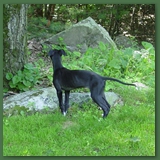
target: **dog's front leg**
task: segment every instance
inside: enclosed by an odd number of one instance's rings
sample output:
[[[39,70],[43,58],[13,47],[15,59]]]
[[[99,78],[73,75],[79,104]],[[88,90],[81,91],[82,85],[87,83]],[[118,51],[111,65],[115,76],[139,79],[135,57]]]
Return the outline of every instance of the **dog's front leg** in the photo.
[[[70,91],[65,91],[65,114],[66,114],[69,107],[69,97]]]
[[[61,113],[64,114],[65,110],[63,103],[63,101],[62,90],[57,90],[57,95],[59,102],[59,106],[61,110]]]

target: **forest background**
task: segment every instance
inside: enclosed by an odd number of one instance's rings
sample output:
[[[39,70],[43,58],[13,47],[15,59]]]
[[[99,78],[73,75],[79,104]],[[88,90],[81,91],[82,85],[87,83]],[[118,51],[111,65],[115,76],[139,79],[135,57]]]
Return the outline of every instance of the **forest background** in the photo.
[[[12,73],[14,75],[23,68],[28,59],[27,57],[31,57],[32,55],[27,56],[30,52],[28,51],[27,46],[28,40],[36,39],[36,41],[40,41],[52,36],[68,28],[82,20],[90,16],[99,24],[105,28],[109,33],[112,39],[115,40],[117,36],[122,35],[126,36],[133,40],[133,47],[142,46],[142,40],[151,43],[155,47],[155,4],[42,4],[20,5],[4,5],[4,24],[3,41],[4,45],[3,60],[3,76],[4,86],[7,88],[14,88],[13,84],[9,85],[8,81],[14,76],[11,76]],[[29,84],[24,82],[28,88]],[[9,26],[13,26],[8,28],[6,24]],[[8,49],[11,48],[12,52]],[[20,20],[19,17],[23,17]],[[43,49],[41,52],[45,52]],[[14,18],[11,16],[14,15]],[[11,73],[9,76],[8,73]],[[21,16],[18,15],[21,14]]]

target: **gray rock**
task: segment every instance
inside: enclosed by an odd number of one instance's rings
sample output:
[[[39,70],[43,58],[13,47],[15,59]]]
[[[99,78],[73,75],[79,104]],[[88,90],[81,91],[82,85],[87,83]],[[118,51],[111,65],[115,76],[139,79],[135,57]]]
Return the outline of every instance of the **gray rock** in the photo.
[[[29,109],[30,110],[34,109],[35,110],[41,110],[45,108],[46,107],[48,107],[52,109],[56,109],[57,107],[57,101],[56,92],[53,88],[49,87],[51,88],[45,88],[32,91],[29,91],[14,95],[9,97],[5,100],[3,102],[3,109],[6,109],[11,108],[15,106],[23,106]]]
[[[138,90],[143,90],[141,89],[145,90],[146,88],[146,90],[150,88],[144,84],[139,82],[135,82],[134,84],[136,85]]]
[[[56,90],[52,87],[47,88],[40,89],[33,91],[29,91],[21,93],[16,95],[10,96],[3,101],[3,108],[4,110],[12,108],[16,106],[24,107],[30,110],[40,111],[47,108],[51,109],[52,111],[56,109],[58,106],[58,101],[56,93]],[[70,106],[74,105],[72,104],[77,104],[80,106],[84,105],[82,104],[89,101],[90,99],[91,101],[90,93],[71,93],[70,96]],[[108,101],[111,105],[112,106],[114,106],[118,104],[123,106],[123,102],[119,95],[116,94],[112,92],[106,92],[105,94]]]
[[[141,49],[142,47],[136,43],[136,40],[132,39],[127,36],[122,35],[118,35],[115,39],[114,41],[118,48],[120,49],[123,48],[121,49],[130,48],[134,48]]]
[[[50,48],[52,45],[53,44],[60,44],[59,38],[61,37],[66,45],[68,50],[72,51],[71,52],[75,51],[79,51],[84,54],[88,47],[95,48],[93,47],[97,47],[100,41],[106,43],[104,44],[109,44],[109,48],[110,47],[116,48],[116,45],[111,38],[108,33],[102,26],[98,24],[90,17],[86,18],[88,19],[83,20],[69,28],[68,29],[57,34],[42,42],[40,42],[44,45],[48,45]]]
[[[71,105],[75,103],[78,104],[79,104],[79,106],[83,105],[83,103],[85,103],[89,101],[90,100],[92,100],[90,96],[90,93],[71,93],[70,96],[70,103]],[[107,100],[112,107],[118,104],[119,105],[123,105],[123,102],[121,97],[113,92],[105,92],[105,95]]]
[[[126,48],[133,47],[133,40],[130,39],[130,38],[123,35],[120,35],[115,38],[115,42],[119,49],[120,48]]]

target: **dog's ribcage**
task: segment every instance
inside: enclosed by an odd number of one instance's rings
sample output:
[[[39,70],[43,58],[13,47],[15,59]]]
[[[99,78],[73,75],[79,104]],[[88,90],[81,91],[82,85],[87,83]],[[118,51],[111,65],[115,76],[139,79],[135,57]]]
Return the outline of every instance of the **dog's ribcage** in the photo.
[[[100,76],[99,75],[93,72],[82,70],[69,70],[65,68],[60,68],[62,69],[58,69],[54,74],[54,79],[59,79],[59,82],[56,83],[60,83],[59,84],[63,90],[72,90],[72,89],[85,87],[89,88],[89,82],[91,81],[92,77]],[[88,76],[84,76],[87,75],[84,73],[87,73]]]

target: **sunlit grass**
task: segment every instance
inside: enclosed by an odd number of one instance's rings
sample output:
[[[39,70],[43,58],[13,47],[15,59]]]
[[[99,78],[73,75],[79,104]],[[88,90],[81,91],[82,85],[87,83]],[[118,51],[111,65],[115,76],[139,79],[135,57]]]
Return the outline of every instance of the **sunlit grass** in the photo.
[[[73,156],[155,156],[155,113],[154,100],[153,95],[148,101],[142,91],[136,92],[132,91],[132,100],[136,101],[135,97],[141,96],[139,103],[135,104],[134,102],[129,105],[130,100],[127,101],[130,97],[124,91],[126,97],[128,97],[124,106],[112,107],[110,113],[106,119],[101,118],[102,111],[98,109],[94,103],[88,102],[81,109],[77,106],[72,106],[69,111],[66,117],[63,117],[60,113],[58,108],[54,113],[44,114],[37,113],[30,116],[24,116],[20,115],[9,117],[4,117],[3,124],[3,155],[6,156]],[[154,93],[151,89],[150,96]]]

